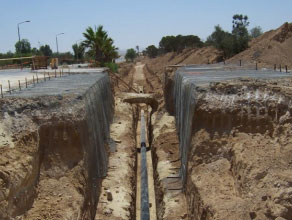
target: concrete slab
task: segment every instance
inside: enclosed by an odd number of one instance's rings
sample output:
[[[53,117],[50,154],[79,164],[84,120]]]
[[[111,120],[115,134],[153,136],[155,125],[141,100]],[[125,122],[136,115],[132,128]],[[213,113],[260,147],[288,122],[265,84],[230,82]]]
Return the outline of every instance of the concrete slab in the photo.
[[[23,97],[32,97],[48,95],[55,95],[74,94],[76,95],[85,93],[91,86],[104,77],[106,73],[97,71],[98,72],[93,72],[81,73],[66,75],[57,78],[51,77],[50,80],[46,79],[46,81],[42,81],[34,85],[32,84],[29,85],[28,88],[24,88],[20,91],[13,91],[11,95],[7,94],[4,96]]]
[[[248,70],[234,67],[219,65],[195,65],[191,66],[187,66],[179,68],[177,72],[179,74],[183,77],[185,83],[187,81],[199,85],[212,82],[218,82],[227,80],[242,79],[246,78],[257,79],[271,79],[288,77],[292,77],[292,73],[287,73],[276,71],[266,69],[256,70]]]

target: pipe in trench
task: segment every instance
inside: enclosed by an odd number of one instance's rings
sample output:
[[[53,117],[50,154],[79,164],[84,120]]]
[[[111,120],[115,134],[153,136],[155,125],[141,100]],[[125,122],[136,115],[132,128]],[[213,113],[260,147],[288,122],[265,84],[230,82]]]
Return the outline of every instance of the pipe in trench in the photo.
[[[141,220],[148,220],[150,219],[149,206],[149,202],[148,183],[147,164],[147,157],[146,153],[147,151],[146,144],[145,127],[145,123],[144,112],[142,109],[141,114],[141,131],[140,135],[141,149]]]

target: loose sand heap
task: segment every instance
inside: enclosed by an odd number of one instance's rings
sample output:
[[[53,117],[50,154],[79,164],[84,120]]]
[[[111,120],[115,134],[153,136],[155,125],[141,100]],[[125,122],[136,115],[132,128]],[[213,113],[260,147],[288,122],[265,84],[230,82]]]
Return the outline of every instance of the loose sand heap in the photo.
[[[277,64],[277,69],[281,63],[282,67],[287,64],[289,68],[292,69],[292,23],[285,23],[279,29],[269,31],[265,33],[261,36],[252,40],[249,45],[249,48],[246,50],[228,60],[231,63],[238,62],[238,60],[242,60],[244,62],[249,62],[251,63],[258,62],[260,66],[265,67],[273,67],[274,64]]]

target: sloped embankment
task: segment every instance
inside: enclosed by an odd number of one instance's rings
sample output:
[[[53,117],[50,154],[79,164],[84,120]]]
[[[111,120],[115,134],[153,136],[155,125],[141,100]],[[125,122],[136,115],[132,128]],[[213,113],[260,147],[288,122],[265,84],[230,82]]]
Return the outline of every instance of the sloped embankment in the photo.
[[[101,179],[105,176],[107,169],[107,139],[109,135],[109,126],[113,112],[113,101],[109,84],[109,77],[105,74],[91,74],[86,78],[91,79],[86,83],[81,80],[87,77],[81,77],[78,81],[67,79],[75,83],[82,83],[80,87],[73,87],[70,91],[50,96],[18,97],[10,97],[1,100],[1,135],[7,139],[6,144],[1,146],[0,167],[0,183],[1,187],[0,200],[0,219],[9,219],[21,215],[25,219],[90,219],[94,218],[100,191]],[[83,90],[77,89],[85,85]],[[70,77],[79,77],[75,75]]]
[[[250,62],[258,62],[259,66],[268,67],[273,67],[276,63],[278,69],[281,63],[283,69],[286,64],[291,70],[292,64],[292,23],[286,23],[277,29],[266,32],[261,36],[252,40],[249,45],[248,49],[236,55],[227,61],[233,63],[238,63],[239,60]]]
[[[159,106],[160,105],[162,109],[164,104],[163,100],[164,94],[163,96],[164,84],[165,80],[164,73],[169,70],[167,67],[171,65],[178,65],[199,64],[203,64],[216,63],[222,60],[222,54],[215,48],[210,46],[210,47],[197,48],[191,49],[184,49],[181,53],[171,52],[157,57],[152,59],[146,57],[143,61],[145,65],[143,70],[146,77],[145,78],[146,81],[144,85],[144,90],[148,93],[155,93],[156,98],[159,102]]]

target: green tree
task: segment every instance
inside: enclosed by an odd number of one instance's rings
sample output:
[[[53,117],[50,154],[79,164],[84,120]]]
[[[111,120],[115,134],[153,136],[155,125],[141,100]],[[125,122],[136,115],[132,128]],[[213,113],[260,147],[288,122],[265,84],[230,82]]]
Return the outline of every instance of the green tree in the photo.
[[[41,53],[38,49],[34,47],[34,48],[31,49],[31,54],[34,55],[41,55]]]
[[[101,63],[103,66],[105,62],[111,61],[113,59],[118,58],[117,48],[113,45],[114,41],[108,36],[107,32],[103,30],[103,26],[101,26],[101,25],[94,29],[92,27],[88,27],[84,33],[82,34],[85,38],[81,45],[90,50],[86,53],[89,55],[94,57],[96,61]]]
[[[247,28],[249,24],[248,20],[248,16],[240,14],[237,14],[233,16],[233,20],[232,22],[233,24],[232,33],[234,40],[233,48],[233,52],[236,54],[241,52],[248,48],[249,36]]]
[[[223,54],[224,59],[226,59],[232,56],[233,56],[233,37],[230,33],[223,30],[222,29],[218,24],[215,28],[214,32],[208,37],[206,43],[207,45],[211,45],[220,50],[224,53]]]
[[[128,62],[130,60],[132,63],[133,61],[137,56],[137,55],[136,51],[132,48],[130,49],[128,49],[125,56],[125,58]]]
[[[85,50],[83,46],[80,44],[76,44],[78,43],[74,44],[73,43],[72,47],[74,54],[74,58],[77,60],[82,60],[84,58],[84,54]]]
[[[39,50],[40,50],[41,54],[44,56],[48,56],[48,57],[52,56],[53,53],[49,45],[42,45]]]
[[[15,49],[17,54],[27,54],[31,52],[31,47],[30,42],[26,39],[21,39],[23,40],[19,41],[15,44]]]
[[[257,26],[253,28],[250,30],[250,38],[256,38],[262,35],[263,33],[262,28],[259,26]]]
[[[155,58],[158,54],[158,48],[153,45],[151,45],[147,47],[145,51],[147,56],[151,58]]]
[[[194,35],[189,35],[185,36],[181,35],[176,35],[178,36],[168,36],[162,37],[161,41],[159,43],[159,47],[164,53],[171,52],[179,52],[187,48],[196,48],[201,47],[203,46],[203,42],[200,39],[200,38]]]
[[[182,42],[181,42],[184,48],[195,48],[202,47],[203,45],[203,43],[199,37],[194,35],[188,35],[186,36],[182,36]]]
[[[112,39],[110,37],[105,43],[103,47],[103,61],[107,63],[110,62],[114,62],[114,58],[115,59],[119,58],[118,49],[118,48],[114,46],[114,43]]]
[[[164,52],[165,53],[169,52],[173,52],[177,51],[178,47],[178,38],[177,38],[174,36],[164,36],[166,37],[162,37],[161,41],[159,42],[159,46]]]

